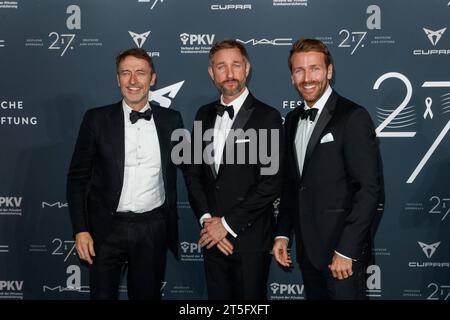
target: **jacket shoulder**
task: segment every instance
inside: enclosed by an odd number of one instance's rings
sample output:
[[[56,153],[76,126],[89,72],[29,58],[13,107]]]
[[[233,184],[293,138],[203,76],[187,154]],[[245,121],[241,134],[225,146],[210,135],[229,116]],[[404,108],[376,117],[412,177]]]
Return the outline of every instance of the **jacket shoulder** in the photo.
[[[115,103],[107,105],[91,108],[86,111],[93,114],[105,113],[110,112],[116,109],[117,108],[121,107],[121,103],[119,102],[117,103]]]
[[[176,118],[181,117],[181,113],[180,112],[176,110],[163,107],[151,104],[151,106],[152,110],[158,112],[163,115],[172,118]]]
[[[336,107],[341,109],[346,110],[350,112],[353,112],[357,110],[364,110],[366,109],[357,103],[349,99],[338,94],[337,93],[337,98]]]
[[[294,109],[290,111],[286,114],[285,119],[286,122],[291,120],[293,117],[299,113],[301,108],[303,108],[303,104],[300,106],[298,106]]]
[[[119,108],[121,108],[121,103],[119,102],[117,103],[111,104],[92,108],[87,110],[85,113],[84,118],[87,119],[96,119],[104,117],[115,111]]]
[[[220,100],[216,100],[212,102],[211,103],[205,104],[199,107],[196,113],[196,119],[202,118],[203,117],[207,114],[214,108],[216,104],[220,103]]]
[[[258,108],[261,112],[268,113],[272,113],[272,112],[280,114],[279,113],[279,112],[276,108],[271,106],[266,103],[263,102],[255,98],[254,101],[255,106],[257,106],[257,110]]]
[[[219,101],[221,100],[215,100],[215,101],[205,104],[199,107],[198,111],[197,112],[197,113],[204,112],[208,111],[209,109],[214,108],[215,105],[221,102]]]

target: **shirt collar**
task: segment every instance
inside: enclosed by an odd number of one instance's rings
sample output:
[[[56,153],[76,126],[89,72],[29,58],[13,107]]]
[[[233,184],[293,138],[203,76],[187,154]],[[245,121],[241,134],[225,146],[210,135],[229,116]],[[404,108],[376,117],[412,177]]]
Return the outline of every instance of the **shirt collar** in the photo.
[[[314,105],[312,108],[317,108],[318,110],[317,118],[321,112],[325,105],[332,92],[332,90],[329,84],[327,84],[327,87],[324,93]],[[305,101],[305,110],[309,108],[308,104]]]
[[[241,107],[249,94],[249,91],[247,87],[245,87],[245,89],[241,94],[241,95],[229,103],[227,104],[224,103],[223,99],[223,95],[221,96],[221,100],[220,98],[222,104],[227,105],[232,105],[234,110],[235,115],[238,113]]]
[[[123,98],[122,103],[123,110],[127,113],[130,114],[133,110],[125,101]],[[149,109],[150,109],[150,105],[148,101],[145,106],[138,112],[144,112]]]

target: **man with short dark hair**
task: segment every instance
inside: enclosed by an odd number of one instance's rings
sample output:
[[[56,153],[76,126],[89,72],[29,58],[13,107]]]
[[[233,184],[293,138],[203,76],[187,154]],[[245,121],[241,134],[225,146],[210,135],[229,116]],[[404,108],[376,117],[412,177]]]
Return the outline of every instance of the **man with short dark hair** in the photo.
[[[281,117],[278,111],[256,99],[246,87],[246,81],[250,71],[250,64],[246,50],[242,44],[234,40],[225,40],[217,43],[210,49],[208,72],[221,94],[220,100],[201,107],[196,114],[192,140],[194,145],[193,149],[202,162],[193,164],[186,179],[191,206],[202,227],[200,244],[204,249],[204,258],[208,295],[209,299],[265,299],[270,262],[270,252],[273,236],[273,203],[279,194],[280,181],[279,166],[279,156],[281,128]],[[267,150],[271,150],[271,163],[262,161],[261,155]],[[195,137],[206,137],[208,131],[213,132],[212,141],[198,141]],[[207,155],[209,150],[213,151],[208,159]]]
[[[297,258],[302,274],[307,299],[365,299],[365,280],[366,268],[371,252],[374,221],[379,203],[384,201],[381,157],[373,123],[367,111],[362,107],[342,97],[333,90],[329,84],[333,75],[333,66],[331,56],[325,44],[316,39],[301,39],[293,45],[288,60],[292,83],[305,101],[286,116],[285,124],[286,152],[283,182],[276,233],[276,239],[272,250],[276,259],[282,266],[289,267],[292,262],[287,251],[287,245],[292,235],[292,229],[295,233]]]
[[[178,242],[176,176],[176,168],[169,157],[174,144],[171,140],[171,132],[183,126],[180,112],[149,104],[149,89],[155,84],[156,76],[152,60],[142,48],[132,48],[121,53],[116,59],[117,79],[123,98],[120,102],[87,111],[82,122],[69,170],[67,184],[67,196],[76,245],[76,249],[80,259],[90,264],[90,299],[117,299],[122,267],[128,267],[128,298],[133,299],[161,299],[160,290],[164,276],[167,245],[177,257]]]

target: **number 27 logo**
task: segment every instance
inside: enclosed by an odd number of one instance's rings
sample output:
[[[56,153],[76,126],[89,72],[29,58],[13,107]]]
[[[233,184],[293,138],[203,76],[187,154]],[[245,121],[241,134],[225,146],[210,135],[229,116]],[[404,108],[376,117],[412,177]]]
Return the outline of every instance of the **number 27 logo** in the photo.
[[[375,82],[373,88],[374,90],[378,90],[380,86],[385,80],[393,78],[398,79],[403,82],[406,88],[406,96],[397,108],[382,121],[380,125],[376,129],[376,133],[378,137],[414,137],[417,133],[414,131],[402,131],[390,132],[384,129],[391,127],[400,127],[402,126],[390,126],[390,124],[394,123],[394,119],[407,119],[408,115],[403,117],[399,117],[399,114],[404,111],[411,99],[413,90],[411,83],[407,77],[400,73],[396,72],[389,72],[379,77]],[[406,182],[407,183],[412,183],[423,168],[450,129],[450,120],[449,120],[420,161]],[[450,87],[450,82],[429,82],[423,82],[422,87]],[[405,123],[409,120],[397,122],[397,124],[401,122]],[[428,111],[427,108],[424,118]]]

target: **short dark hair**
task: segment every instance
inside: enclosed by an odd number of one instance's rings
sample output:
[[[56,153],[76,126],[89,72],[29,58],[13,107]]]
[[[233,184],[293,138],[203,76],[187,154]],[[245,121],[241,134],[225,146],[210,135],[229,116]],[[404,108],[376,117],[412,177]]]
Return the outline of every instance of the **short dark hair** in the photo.
[[[213,56],[219,51],[223,49],[231,49],[235,48],[239,49],[241,55],[248,61],[246,62],[250,62],[248,54],[246,49],[243,44],[233,39],[225,39],[223,40],[215,43],[212,47],[209,52],[209,61],[210,65],[212,64]]]
[[[326,45],[322,41],[315,39],[311,39],[301,38],[294,43],[291,49],[289,54],[288,61],[289,69],[292,70],[292,64],[291,59],[294,54],[298,52],[322,52],[325,56],[325,63],[327,67],[332,63],[332,58],[330,53]]]
[[[146,60],[151,68],[153,74],[155,71],[154,65],[152,59],[144,49],[140,48],[130,48],[120,53],[116,58],[116,67],[117,71],[119,69],[119,65],[126,57],[131,56],[135,57],[139,59],[143,59]]]

